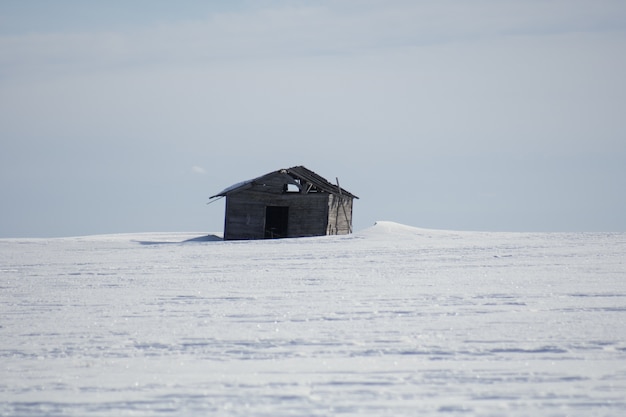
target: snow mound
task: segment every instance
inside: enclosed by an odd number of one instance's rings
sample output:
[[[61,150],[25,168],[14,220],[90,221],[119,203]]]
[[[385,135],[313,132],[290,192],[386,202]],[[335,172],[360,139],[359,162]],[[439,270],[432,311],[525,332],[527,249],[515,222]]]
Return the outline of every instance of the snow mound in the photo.
[[[420,236],[445,233],[444,231],[440,231],[415,227],[402,224],[390,221],[376,221],[374,225],[355,234],[369,237],[384,236],[388,236],[392,235],[397,237],[402,236]]]

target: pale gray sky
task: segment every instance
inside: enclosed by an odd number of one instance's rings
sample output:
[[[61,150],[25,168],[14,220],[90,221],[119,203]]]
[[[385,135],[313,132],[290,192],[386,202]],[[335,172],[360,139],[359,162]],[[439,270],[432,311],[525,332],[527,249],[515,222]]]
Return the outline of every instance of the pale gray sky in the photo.
[[[107,1],[4,1],[0,2],[0,237],[56,236],[145,231],[221,231],[223,220],[223,201],[207,206],[209,196],[234,183],[281,168],[302,164],[333,181],[338,175],[342,186],[360,197],[354,207],[355,229],[367,227],[377,220],[390,220],[424,228],[524,231],[626,231],[626,2],[605,0],[417,1],[388,0],[268,1]]]

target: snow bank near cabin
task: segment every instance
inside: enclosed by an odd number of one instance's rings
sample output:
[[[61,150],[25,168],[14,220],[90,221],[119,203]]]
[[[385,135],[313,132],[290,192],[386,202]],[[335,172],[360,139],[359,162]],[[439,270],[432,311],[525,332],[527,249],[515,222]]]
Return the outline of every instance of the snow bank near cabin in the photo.
[[[440,234],[445,231],[426,229],[405,225],[391,221],[376,221],[374,225],[370,227],[357,232],[356,234],[363,236],[387,236],[391,235],[396,236],[421,236],[434,233],[438,233]]]
[[[422,228],[406,225],[391,221],[376,221],[374,225],[365,229],[355,232],[354,235],[358,237],[377,240],[388,240],[392,241],[397,240],[408,241],[412,240],[419,241],[426,239],[457,239],[464,236],[468,237],[471,233],[474,237],[486,234],[483,232],[472,232],[432,229]],[[507,235],[504,232],[502,236]]]

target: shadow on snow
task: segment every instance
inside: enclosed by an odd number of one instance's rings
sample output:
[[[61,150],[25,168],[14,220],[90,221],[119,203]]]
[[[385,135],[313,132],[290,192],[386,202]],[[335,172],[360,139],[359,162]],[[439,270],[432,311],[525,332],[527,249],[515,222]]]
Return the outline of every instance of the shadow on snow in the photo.
[[[201,236],[181,241],[134,241],[142,245],[154,245],[175,244],[182,244],[204,242],[209,242],[224,241],[220,236],[209,234],[211,235]]]

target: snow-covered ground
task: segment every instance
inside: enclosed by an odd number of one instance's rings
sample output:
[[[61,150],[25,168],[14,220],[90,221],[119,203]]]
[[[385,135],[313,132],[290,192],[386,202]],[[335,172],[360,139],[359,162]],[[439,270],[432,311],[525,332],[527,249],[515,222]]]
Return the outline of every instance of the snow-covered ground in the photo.
[[[404,416],[429,415],[532,416],[626,416],[626,233],[490,233],[423,230],[388,222],[383,222],[349,236],[259,241],[226,242],[192,233],[113,235],[52,239],[0,239],[0,416],[156,416],[292,416]]]

